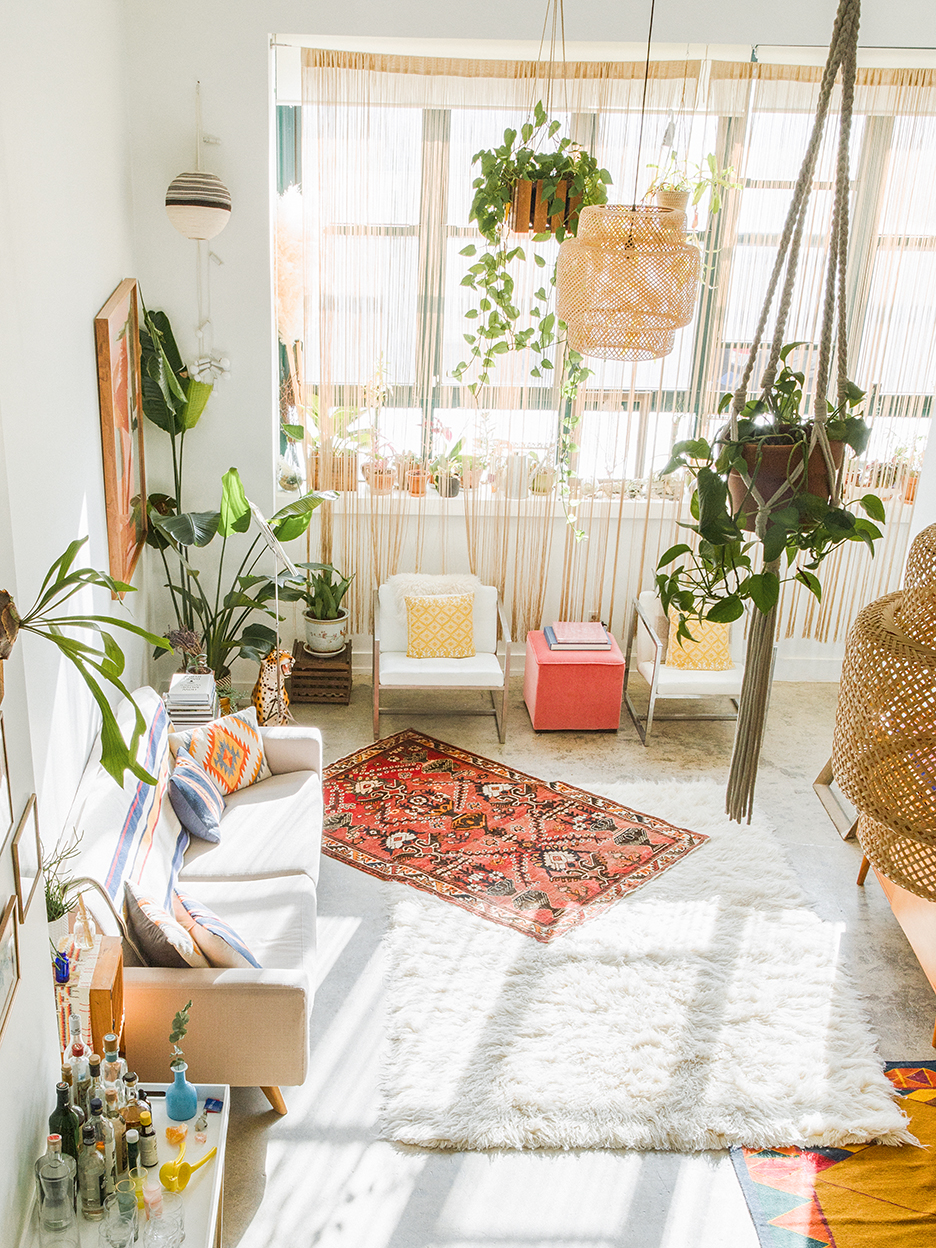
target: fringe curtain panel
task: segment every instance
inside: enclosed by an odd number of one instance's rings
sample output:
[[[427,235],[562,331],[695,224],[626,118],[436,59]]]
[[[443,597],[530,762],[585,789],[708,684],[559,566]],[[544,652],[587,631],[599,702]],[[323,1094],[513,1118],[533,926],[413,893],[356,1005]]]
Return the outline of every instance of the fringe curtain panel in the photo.
[[[551,67],[529,62],[410,58],[304,50],[300,182],[279,198],[276,257],[277,313],[285,367],[283,422],[304,427],[304,441],[286,446],[296,475],[340,490],[339,500],[321,509],[312,556],[356,573],[351,604],[355,631],[369,631],[371,589],[396,571],[471,571],[504,593],[516,638],[554,618],[602,618],[621,636],[632,596],[652,583],[657,560],[689,514],[682,481],[658,475],[676,438],[717,432],[719,397],[732,387],[744,360],[807,135],[820,71],[804,67],[683,61],[651,62],[643,145],[637,153],[644,64],[576,62]],[[563,131],[588,147],[613,177],[609,201],[628,203],[644,193],[671,144],[691,169],[708,155],[735,167],[744,189],[729,191],[718,214],[709,214],[706,196],[690,213],[706,272],[694,323],[678,334],[675,352],[662,361],[635,364],[587,360],[593,372],[570,411],[554,386],[532,377],[524,354],[505,355],[476,401],[451,372],[467,355],[474,295],[461,283],[473,259],[459,253],[481,237],[468,219],[477,150],[498,146],[507,127],[518,129],[546,95]],[[854,489],[874,488],[885,500],[889,518],[884,548],[873,561],[858,548],[833,556],[822,606],[792,586],[782,600],[786,636],[841,639],[860,606],[898,584],[936,375],[936,208],[928,186],[936,160],[936,80],[929,71],[860,70],[852,156],[851,373],[867,393],[874,438],[864,458],[850,467]],[[829,225],[833,116],[812,196],[789,338],[806,343],[796,358],[810,379],[818,336],[818,293]],[[522,314],[553,267],[557,246],[522,238],[526,260],[514,263],[515,301]],[[460,445],[465,487],[448,498],[409,472],[413,464],[442,458]],[[576,529],[566,523],[555,468],[567,454]]]

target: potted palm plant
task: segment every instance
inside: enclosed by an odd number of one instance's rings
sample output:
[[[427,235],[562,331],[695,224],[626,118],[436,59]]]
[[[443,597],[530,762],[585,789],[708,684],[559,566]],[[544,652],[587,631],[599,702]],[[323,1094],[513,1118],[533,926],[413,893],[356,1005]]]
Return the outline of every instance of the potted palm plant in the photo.
[[[303,614],[307,649],[318,654],[337,654],[347,646],[349,613],[341,604],[355,576],[344,577],[332,564],[313,562],[297,565],[306,569],[306,578],[289,578],[285,580],[280,595],[283,600],[300,601],[306,604]]]

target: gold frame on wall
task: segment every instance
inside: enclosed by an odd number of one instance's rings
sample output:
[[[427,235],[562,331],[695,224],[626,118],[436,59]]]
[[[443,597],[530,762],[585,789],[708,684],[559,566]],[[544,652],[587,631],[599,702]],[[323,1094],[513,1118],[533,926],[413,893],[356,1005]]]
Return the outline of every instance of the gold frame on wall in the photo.
[[[14,893],[9,899],[0,918],[0,1042],[3,1035],[21,976],[17,916],[17,899]]]
[[[5,844],[10,831],[13,827],[15,819],[5,734],[5,725],[2,707],[0,710],[0,844]]]
[[[12,841],[12,852],[19,921],[23,924],[40,881],[42,856],[36,795],[32,794],[21,817]],[[32,815],[32,837],[27,833]]]
[[[146,528],[145,486],[138,299],[136,279],[124,279],[95,318],[94,324],[101,420],[103,462],[110,573],[115,579],[129,583],[144,543]]]

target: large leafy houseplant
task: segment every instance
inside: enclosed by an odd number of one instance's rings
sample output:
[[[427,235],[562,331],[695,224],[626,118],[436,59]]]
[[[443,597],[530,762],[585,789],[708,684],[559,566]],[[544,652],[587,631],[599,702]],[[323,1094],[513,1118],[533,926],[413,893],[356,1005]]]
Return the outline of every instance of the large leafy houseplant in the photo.
[[[292,600],[285,588],[287,578],[283,572],[271,577],[255,571],[267,549],[262,530],[258,532],[242,557],[225,590],[225,562],[230,538],[247,533],[254,515],[236,467],[223,475],[220,508],[216,511],[157,517],[155,523],[179,555],[186,577],[169,587],[191,613],[210,669],[218,676],[226,675],[233,655],[260,662],[277,642],[276,630],[260,622],[247,623],[248,617],[257,611],[276,621],[278,617],[269,603],[277,598]],[[310,491],[278,510],[267,522],[279,543],[292,540],[304,534],[318,505],[336,496],[329,492]],[[187,548],[207,546],[217,535],[222,539],[213,593],[204,587],[201,571],[188,562]]]
[[[541,183],[547,218],[559,220],[554,234],[557,241],[576,233],[579,213],[584,206],[605,203],[611,178],[588,151],[568,137],[557,137],[562,123],[549,118],[541,102],[534,106],[533,119],[517,130],[507,128],[501,146],[476,152],[471,163],[480,162],[481,172],[475,180],[470,219],[475,221],[487,247],[479,254],[474,243],[462,248],[461,255],[477,258],[461,282],[479,296],[478,306],[465,314],[474,323],[473,332],[463,335],[471,350],[470,360],[459,363],[452,375],[461,380],[473,359],[478,364],[478,377],[467,386],[473,395],[489,382],[499,356],[513,350],[531,349],[537,358],[530,374],[538,379],[555,368],[549,355],[561,340],[565,327],[549,309],[554,275],[534,292],[529,324],[521,325],[521,314],[515,302],[515,282],[511,270],[515,261],[526,259],[523,248],[511,244],[508,216],[518,182]],[[567,349],[565,360],[565,386],[573,392],[588,374],[578,353]],[[534,234],[532,242],[544,241],[554,236],[549,232]],[[534,251],[533,261],[545,269],[545,257]]]
[[[170,642],[151,633],[130,621],[116,617],[63,611],[64,604],[77,593],[88,587],[96,586],[107,589],[115,596],[135,591],[133,587],[92,568],[72,568],[78,553],[88,538],[73,541],[47,572],[34,603],[25,614],[20,615],[9,593],[0,589],[0,660],[8,658],[18,632],[26,632],[42,638],[56,646],[62,656],[73,664],[86,684],[101,713],[101,763],[119,785],[126,770],[149,785],[157,782],[137,760],[137,747],[145,727],[145,719],[121,679],[125,668],[125,656],[112,631],[116,629],[136,635],[155,647],[158,653],[172,649]],[[109,685],[135,706],[134,725],[129,742],[123,738],[107,696],[105,685]],[[85,630],[100,637],[100,647],[67,635],[69,629]]]
[[[885,522],[884,504],[870,493],[836,506],[825,491],[816,491],[816,474],[811,470],[818,458],[823,481],[826,468],[818,445],[809,450],[813,428],[803,409],[804,374],[789,367],[788,356],[803,343],[790,343],[779,352],[784,366],[767,392],[743,406],[734,439],[726,429],[712,444],[702,437],[677,443],[663,475],[683,468],[694,480],[689,528],[699,536],[696,548],[682,542],[667,550],[658,563],[656,580],[664,610],[677,613],[679,638],[691,638],[691,620],[729,622],[740,618],[748,601],[765,615],[778,603],[781,582],[795,579],[821,600],[822,586],[816,571],[829,553],[847,541],[862,541],[874,555],[874,543],[883,535],[875,522]],[[830,443],[861,455],[867,444],[870,430],[862,415],[854,410],[865,394],[849,381],[845,403],[836,407],[829,401],[826,433]],[[786,479],[779,491],[766,484],[765,461],[771,449],[778,448]],[[780,559],[791,572],[786,577],[766,567]],[[718,410],[723,413],[732,401],[730,393],[723,397]],[[763,506],[753,498],[752,488],[759,490]]]

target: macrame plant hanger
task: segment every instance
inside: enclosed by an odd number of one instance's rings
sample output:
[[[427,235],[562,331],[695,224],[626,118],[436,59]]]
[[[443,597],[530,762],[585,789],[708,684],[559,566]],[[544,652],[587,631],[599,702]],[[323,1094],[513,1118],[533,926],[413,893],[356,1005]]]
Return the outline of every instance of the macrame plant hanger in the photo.
[[[807,455],[788,474],[793,484],[805,470],[809,453],[819,446],[832,487],[832,504],[838,505],[842,487],[842,467],[835,469],[826,431],[828,379],[834,332],[838,404],[845,405],[847,394],[846,264],[849,215],[849,152],[861,0],[840,0],[820,89],[815,120],[803,164],[798,177],[745,370],[731,406],[730,438],[737,439],[738,419],[745,405],[748,388],[784,264],[786,269],[767,366],[761,380],[761,395],[769,393],[777,372],[794,287],[810,191],[837,73],[842,70],[842,95],[834,195],[812,425]],[[750,819],[770,690],[777,607],[766,614],[755,609],[751,623],[732,759],[726,796],[726,811],[733,820]],[[787,483],[765,500],[743,467],[740,474],[757,507],[755,533],[763,541],[770,509],[784,491]],[[779,575],[780,559],[765,564],[763,569]]]

